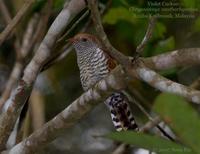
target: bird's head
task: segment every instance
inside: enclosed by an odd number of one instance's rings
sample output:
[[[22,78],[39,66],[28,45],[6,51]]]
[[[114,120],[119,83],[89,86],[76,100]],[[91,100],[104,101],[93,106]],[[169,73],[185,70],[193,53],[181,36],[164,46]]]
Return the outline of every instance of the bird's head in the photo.
[[[67,40],[69,41],[69,42],[73,44],[73,45],[76,50],[76,51],[80,52],[81,51],[90,50],[91,52],[91,49],[99,48],[100,47],[100,43],[96,36],[90,34],[84,33],[80,33],[78,34],[73,37]]]

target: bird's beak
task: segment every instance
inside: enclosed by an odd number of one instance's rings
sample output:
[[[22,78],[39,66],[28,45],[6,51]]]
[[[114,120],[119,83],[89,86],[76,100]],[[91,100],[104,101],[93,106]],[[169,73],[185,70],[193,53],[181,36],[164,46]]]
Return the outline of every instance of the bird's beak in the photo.
[[[74,43],[75,39],[73,38],[68,38],[70,39],[65,40],[70,43]]]

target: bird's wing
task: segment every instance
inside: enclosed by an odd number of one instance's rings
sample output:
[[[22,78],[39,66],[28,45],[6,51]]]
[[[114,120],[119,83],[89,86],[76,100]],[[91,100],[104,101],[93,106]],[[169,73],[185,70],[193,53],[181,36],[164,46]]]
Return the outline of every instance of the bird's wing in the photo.
[[[108,60],[107,63],[109,70],[109,72],[113,70],[118,64],[116,60],[110,55],[109,55],[108,51],[107,53],[105,49],[101,49],[105,52],[104,53],[106,56]]]

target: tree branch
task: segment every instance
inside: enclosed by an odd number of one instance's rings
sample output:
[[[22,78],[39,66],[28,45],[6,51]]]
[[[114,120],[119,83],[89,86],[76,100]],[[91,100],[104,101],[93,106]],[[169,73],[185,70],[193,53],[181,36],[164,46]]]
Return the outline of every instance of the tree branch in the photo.
[[[5,31],[1,32],[0,37],[0,45],[1,45],[12,31],[20,21],[21,20],[23,16],[25,16],[26,13],[30,8],[35,1],[36,0],[26,0],[24,4],[17,14],[16,15],[12,20],[7,26],[4,30]]]
[[[10,13],[7,8],[3,0],[0,0],[0,10],[4,19],[7,25],[8,24],[10,24],[8,23],[12,20],[11,17]]]
[[[132,99],[131,102],[132,102],[139,108],[142,113],[143,111],[143,114],[150,120],[148,121],[153,121],[154,119],[152,117],[140,103],[136,100],[134,98],[134,101],[132,97],[130,98]],[[169,135],[163,128],[158,125],[156,125],[156,128],[167,138],[172,141],[174,141],[174,138]]]
[[[146,123],[140,130],[140,132],[146,132],[153,128],[157,126],[161,121],[160,116],[159,118],[158,116],[154,118]]]
[[[57,39],[64,30],[65,28],[69,23],[85,6],[85,2],[84,0],[80,0],[78,4],[76,0],[72,0],[66,5],[65,5],[63,9],[52,24],[47,33],[45,37],[39,47],[35,55],[24,71],[24,74],[14,93],[9,99],[9,103],[7,104],[10,104],[6,112],[2,113],[1,117],[0,118],[0,150],[4,149],[6,143],[10,133],[21,111],[21,109],[29,96],[32,89],[32,87],[40,70],[45,62],[50,56],[52,51],[51,49],[52,49]]]
[[[24,75],[14,94],[10,98],[8,101],[11,104],[8,109],[0,118],[0,149],[3,149],[12,128],[18,116],[25,101],[30,94],[33,85],[35,80],[43,65],[46,61],[51,55],[53,47],[57,39],[63,31],[66,26],[76,14],[82,10],[86,6],[83,0],[78,3],[76,0],[72,0],[69,4],[65,6],[52,25],[49,30],[47,34],[39,47],[34,57],[24,71]],[[122,69],[119,69],[117,74],[113,74],[109,75],[106,79],[99,82],[96,86],[85,93],[79,98],[75,101],[67,108],[52,120],[39,130],[35,132],[29,137],[20,143],[10,150],[10,153],[24,153],[33,152],[41,148],[49,142],[53,140],[63,128],[68,128],[75,124],[82,116],[91,110],[93,106],[97,104],[97,102],[101,101],[110,95],[113,90],[120,90],[115,87],[109,87],[113,81],[117,87],[119,83],[123,81],[125,77],[120,78],[120,74],[122,74]],[[101,24],[100,17],[96,3],[96,1],[92,0],[89,3],[96,28],[101,41],[102,41],[106,48],[108,53],[119,61],[125,69],[127,74],[132,77],[137,77],[141,80],[146,82],[152,86],[163,91],[172,92],[183,96],[196,103],[200,103],[200,92],[186,87],[182,85],[169,80],[161,76],[155,72],[145,67],[141,62],[137,66],[133,66],[129,58],[116,50],[109,42]],[[120,80],[116,82],[115,80],[118,76]]]
[[[200,63],[200,48],[187,48],[185,49],[180,49],[170,52],[169,52],[152,57],[146,58],[142,58],[142,61],[143,59],[145,65],[155,70],[162,70],[169,69],[175,67],[185,66],[192,65],[199,65]]]
[[[129,69],[128,74],[129,76],[133,77],[137,77],[153,87],[163,92],[167,92],[176,94],[184,97],[190,101],[194,102],[195,103],[200,104],[200,91],[192,89],[188,87],[178,83],[172,81],[162,76],[146,67],[142,65],[140,65],[140,66],[134,69]]]
[[[119,86],[124,84],[125,77],[122,70],[118,68],[113,71],[106,79],[99,82],[96,86],[85,93],[74,102],[66,109],[52,120],[46,124],[45,125],[42,129],[35,132],[30,136],[19,144],[14,147],[10,152],[15,153],[19,150],[19,153],[22,153],[27,150],[28,151],[33,152],[37,149],[36,147],[42,148],[43,145],[45,145],[54,139],[63,128],[68,128],[75,124],[82,116],[91,110],[91,103],[97,101],[97,102],[101,101],[107,97],[112,91],[113,90],[118,90],[122,89],[123,86]],[[151,80],[157,82],[156,79],[153,79],[154,74],[150,69],[142,70],[146,68],[145,67],[142,68],[132,69],[132,72],[137,72],[141,71],[138,75],[145,78],[143,79],[149,82],[153,82]],[[144,127],[141,131],[146,131],[146,130],[155,126],[160,122],[160,118],[156,118],[154,123],[154,120],[151,120],[148,125]],[[112,90],[109,90],[108,86],[113,84],[106,84],[110,82],[107,81],[114,82],[118,88],[114,86],[112,86]],[[101,94],[99,96],[98,93],[100,91],[95,89],[100,87],[104,88]],[[197,97],[199,102],[199,98],[200,92],[198,91],[194,91],[198,93],[199,94],[194,96]],[[174,92],[177,92],[179,88],[173,87],[172,85],[171,89],[175,88]],[[189,94],[185,96],[189,99],[191,98],[190,94]],[[164,92],[166,89],[170,89],[170,83],[168,83],[169,88],[164,88]],[[93,96],[98,96],[97,100],[96,98],[95,100]],[[185,87],[184,87],[188,92],[190,91]],[[193,93],[193,89],[189,92]],[[90,94],[90,98],[86,97]],[[182,85],[178,85],[179,87],[184,86]],[[176,84],[178,83],[173,83],[171,80],[172,84]],[[145,73],[150,73],[148,74],[143,74]],[[161,82],[163,82],[163,79],[162,80]],[[169,80],[165,79],[164,80],[168,80],[166,82]],[[150,81],[149,78],[151,79]],[[105,97],[104,95],[105,92]],[[65,115],[64,117],[62,116]]]
[[[139,60],[134,64],[129,62],[131,60],[127,60],[127,56],[124,56],[121,52],[119,55],[119,52],[115,49],[112,46],[107,39],[107,37],[104,31],[102,26],[100,17],[96,0],[91,0],[89,1],[88,1],[93,19],[96,29],[98,35],[103,45],[105,45],[107,49],[111,49],[108,52],[115,58],[116,58],[126,71],[127,75],[133,78],[138,78],[143,81],[155,88],[158,89],[163,92],[169,92],[177,94],[182,96],[195,103],[200,103],[200,91],[194,90],[185,86],[167,79],[163,77],[157,73],[152,70],[151,70],[143,65],[143,63]],[[117,56],[121,56],[120,58]]]
[[[139,53],[143,51],[145,46],[146,46],[148,42],[152,36],[153,31],[155,26],[156,20],[157,19],[153,16],[154,17],[150,17],[149,22],[149,24],[145,35],[142,41],[137,47],[136,52]]]
[[[6,84],[5,89],[2,94],[0,100],[0,110],[1,110],[4,104],[9,97],[12,90],[14,86],[19,79],[22,73],[24,67],[25,59],[30,51],[31,48],[29,47],[35,42],[31,42],[32,36],[34,32],[34,29],[37,23],[38,17],[37,13],[36,15],[35,13],[34,15],[30,20],[28,24],[27,28],[23,37],[23,40],[21,48],[17,51],[18,55],[16,59],[16,61],[13,68],[9,78]]]
[[[108,80],[113,82],[117,85],[122,83],[123,82],[124,82],[125,77],[123,74],[123,70],[118,68],[113,71],[115,72],[110,74],[106,79],[99,82],[96,86],[85,93],[74,102],[66,109],[60,114],[59,114],[57,118],[55,118],[51,121],[46,124],[45,125],[42,129],[35,132],[29,137],[9,151],[14,153],[19,150],[19,153],[22,153],[27,150],[27,151],[34,152],[31,150],[36,150],[37,148],[36,147],[42,148],[43,145],[45,145],[51,141],[57,136],[61,129],[70,127],[76,123],[82,116],[91,110],[90,103],[94,102],[93,97],[90,99],[87,97],[89,93],[91,97],[92,96],[99,96],[98,99],[95,99],[95,103],[97,101],[101,101],[106,98],[110,94],[112,90],[120,90],[120,88],[115,88],[115,87],[110,90],[106,89],[110,86],[105,83],[109,83]],[[95,88],[97,88],[101,87],[103,86],[106,94],[106,96],[104,96],[104,94],[97,95],[97,94]],[[150,70],[150,75],[144,75],[142,72],[137,74],[139,74],[142,78],[142,76],[151,78],[151,74],[152,72]],[[150,127],[153,127],[158,122],[154,123],[153,121],[153,126],[151,123]],[[143,72],[146,72],[146,74],[149,70],[148,69]],[[135,71],[141,71],[141,68],[137,70]],[[63,116],[59,116],[64,114],[65,115],[63,119]],[[133,69],[132,69],[133,73],[135,70]],[[121,88],[124,86],[120,86]],[[199,93],[200,95],[200,92],[196,91]],[[159,123],[159,120],[155,120],[158,121]],[[146,80],[148,79],[143,79]],[[143,132],[143,127],[142,130]]]
[[[103,46],[104,46],[106,52],[115,59],[121,64],[123,65],[121,66],[123,66],[127,65],[126,66],[130,64],[130,60],[129,58],[125,56],[120,52],[112,46],[107,37],[106,33],[105,33],[101,22],[101,18],[100,13],[98,9],[98,5],[97,0],[88,0],[88,4],[91,11],[91,16],[93,20],[98,36],[99,40],[101,41]]]
[[[92,110],[92,108],[98,104],[98,103],[102,102],[114,92],[112,91],[119,91],[125,88],[125,80],[124,82],[125,77],[124,74],[120,68],[121,67],[118,67],[108,76],[104,79],[97,83],[95,86],[84,93],[77,99],[68,106],[68,107],[47,123],[40,129],[36,131],[31,135],[20,143],[13,147],[9,152],[9,154],[30,154],[34,153],[56,138],[58,136],[62,129],[70,128],[71,127],[75,124],[87,113]]]

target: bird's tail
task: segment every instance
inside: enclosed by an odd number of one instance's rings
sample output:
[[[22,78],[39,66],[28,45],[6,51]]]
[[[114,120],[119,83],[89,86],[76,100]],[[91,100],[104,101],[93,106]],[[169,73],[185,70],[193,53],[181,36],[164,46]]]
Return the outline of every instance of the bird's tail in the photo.
[[[138,125],[136,123],[134,118],[132,114],[129,106],[129,102],[127,96],[122,93],[113,93],[105,102],[105,103],[108,107],[110,109],[111,115],[112,120],[115,127],[117,131],[128,130],[138,130]]]

